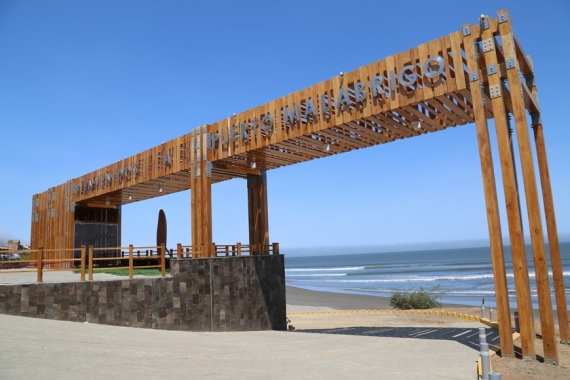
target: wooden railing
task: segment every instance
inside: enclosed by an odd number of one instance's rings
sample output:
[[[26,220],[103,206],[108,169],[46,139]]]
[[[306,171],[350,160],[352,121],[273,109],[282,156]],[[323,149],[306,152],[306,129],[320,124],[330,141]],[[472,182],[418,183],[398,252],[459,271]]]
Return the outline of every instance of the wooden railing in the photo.
[[[258,255],[279,254],[279,243],[273,243],[268,245],[256,244],[248,245],[237,242],[239,243],[228,245],[221,245],[212,243],[211,250],[213,257],[224,257],[248,255]],[[176,252],[177,258],[197,258],[202,257],[202,253],[205,252],[204,247],[200,245],[194,246],[177,244],[177,248]],[[173,255],[173,250],[171,250],[171,255]]]
[[[0,274],[13,274],[29,272],[37,272],[37,282],[42,282],[44,272],[55,271],[67,271],[80,270],[80,280],[85,281],[86,257],[88,262],[88,279],[92,282],[94,271],[129,269],[129,278],[133,278],[134,264],[136,260],[157,260],[159,264],[153,265],[136,266],[136,268],[160,268],[162,276],[165,276],[166,266],[166,249],[164,245],[160,246],[154,246],[136,247],[136,254],[134,245],[130,245],[127,247],[115,247],[93,248],[93,246],[70,249],[45,249],[41,248],[34,250],[21,250],[1,251],[0,253],[10,255],[14,253],[23,254],[29,254],[30,259],[10,260],[6,260],[0,261]],[[55,253],[62,254],[72,252],[71,257],[77,251],[81,252],[78,258],[52,258],[46,259],[46,254]],[[96,257],[96,251],[101,251],[114,252],[114,255],[103,257]],[[113,262],[118,265],[102,267],[95,267],[95,263],[101,263],[104,262]],[[121,265],[127,260],[128,265]],[[73,265],[78,261],[80,265]],[[144,250],[142,257],[141,250]]]
[[[162,276],[165,276],[166,266],[166,256],[168,252],[174,258],[174,250],[167,251],[165,245],[157,246],[145,246],[135,247],[131,244],[127,247],[108,247],[94,248],[93,246],[68,249],[45,249],[0,251],[0,254],[10,255],[14,253],[28,255],[29,259],[9,260],[0,261],[0,274],[31,272],[37,272],[37,282],[43,282],[43,272],[80,270],[80,281],[85,281],[86,268],[88,268],[88,280],[92,282],[94,271],[103,271],[129,269],[129,278],[133,278],[134,269],[159,268]],[[230,245],[219,245],[212,243],[211,249],[212,257],[230,257],[246,255],[260,255],[279,254],[279,243],[273,243],[269,245],[255,244],[249,245],[238,243]],[[177,244],[176,257],[181,259],[192,258],[200,258],[205,251],[203,246],[196,246]],[[156,260],[157,264],[147,265],[135,265],[136,261],[140,262],[144,260]],[[111,266],[96,265],[105,262],[115,264]],[[74,257],[76,252],[79,252],[79,257]]]
[[[0,274],[20,273],[31,272],[37,272],[37,282],[42,282],[44,272],[51,271],[74,270],[72,263],[79,261],[84,262],[85,252],[85,245],[81,248],[63,249],[45,249],[41,248],[34,250],[17,250],[1,251],[0,254],[12,255],[14,253],[29,255],[29,259],[9,260],[4,260],[0,261]],[[72,252],[72,256],[77,250],[81,253],[79,258],[57,258],[57,256],[63,256],[67,253]],[[56,254],[56,258],[45,259],[45,254]],[[82,273],[82,281],[84,281],[84,273]]]
[[[137,256],[135,256],[135,248],[132,244],[127,247],[108,248],[110,247],[96,248],[89,246],[88,261],[89,259],[89,281],[93,280],[93,271],[98,270],[119,270],[128,268],[129,272],[129,278],[133,278],[133,274],[135,266],[134,264],[135,260],[157,260],[160,262],[155,265],[148,265],[136,266],[137,269],[160,268],[161,272],[161,276],[165,276],[166,264],[166,249],[164,244],[160,246],[147,246],[137,247]],[[121,253],[119,256],[101,257],[94,257],[94,251],[111,251],[116,250]],[[105,262],[114,261],[119,266],[101,267],[94,268],[94,262]],[[127,266],[122,265],[125,260],[125,250],[127,250],[128,254],[127,258],[128,262]],[[140,256],[141,249],[145,250],[145,256]]]
[[[279,254],[279,243],[273,243],[269,245],[256,244],[248,245],[242,244],[238,242],[234,245],[219,245],[213,244],[212,252],[214,257],[227,256],[241,256],[245,254],[252,255],[258,255]]]

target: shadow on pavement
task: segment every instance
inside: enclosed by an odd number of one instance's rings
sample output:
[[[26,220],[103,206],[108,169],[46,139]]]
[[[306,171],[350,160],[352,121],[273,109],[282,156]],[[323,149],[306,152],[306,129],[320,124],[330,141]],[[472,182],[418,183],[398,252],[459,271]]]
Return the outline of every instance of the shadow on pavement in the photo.
[[[351,327],[347,328],[294,330],[301,333],[314,333],[331,334],[384,337],[422,339],[439,340],[450,340],[458,342],[476,350],[479,351],[479,343],[478,328],[443,328],[427,327],[423,328],[413,327]],[[487,329],[487,341],[492,349],[494,345],[498,349],[499,341],[499,335],[497,330],[491,329]]]

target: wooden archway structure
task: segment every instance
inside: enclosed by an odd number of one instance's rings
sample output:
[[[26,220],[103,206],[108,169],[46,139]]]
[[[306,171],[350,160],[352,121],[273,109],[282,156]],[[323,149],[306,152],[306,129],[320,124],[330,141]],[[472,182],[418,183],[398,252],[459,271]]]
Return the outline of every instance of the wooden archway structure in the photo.
[[[120,222],[120,207],[126,204],[191,189],[192,244],[206,257],[212,256],[212,184],[234,178],[247,178],[250,244],[269,245],[266,171],[284,166],[472,123],[476,125],[483,179],[493,266],[502,355],[514,355],[503,245],[487,120],[493,118],[495,123],[506,205],[520,323],[522,352],[524,356],[534,357],[534,322],[514,158],[519,153],[533,250],[545,360],[558,363],[546,252],[527,116],[525,110],[529,112],[534,135],[548,233],[561,340],[570,341],[567,310],[553,202],[536,84],[531,60],[512,31],[511,19],[507,10],[497,12],[497,18],[482,17],[477,25],[465,24],[461,30],[338,76],[215,123],[201,126],[182,136],[108,166],[73,179],[33,197],[31,248],[73,248],[74,226],[82,215],[97,215],[98,221],[111,217]],[[513,147],[509,115],[513,115],[519,150]]]

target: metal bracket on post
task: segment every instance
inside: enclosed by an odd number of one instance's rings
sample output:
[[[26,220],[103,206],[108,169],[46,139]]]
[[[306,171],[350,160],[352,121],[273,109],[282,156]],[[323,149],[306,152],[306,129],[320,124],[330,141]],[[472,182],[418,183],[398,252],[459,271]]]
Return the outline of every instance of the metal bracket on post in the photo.
[[[480,82],[480,86],[482,102],[483,106],[485,106],[487,105],[486,98],[486,90],[485,86],[483,82]]]
[[[507,70],[515,68],[515,62],[514,58],[510,58],[505,61]]]
[[[212,162],[208,161],[207,163],[206,161],[206,176],[209,178],[213,177],[212,176],[212,170],[213,166]]]
[[[211,138],[212,140],[212,134],[208,133],[206,133],[206,149],[212,149],[212,143]]]
[[[499,23],[503,23],[508,21],[508,17],[506,13],[507,12],[502,12],[498,14],[498,19]]]
[[[494,43],[493,38],[490,38],[482,41],[483,47],[484,52],[488,52],[494,50]]]
[[[479,50],[478,39],[475,38],[473,41],[474,47],[475,58],[477,62],[480,60],[480,55]]]
[[[492,64],[487,67],[487,74],[490,75],[496,74],[497,72],[496,64]]]
[[[511,24],[511,37],[512,41],[513,49],[516,53],[516,51],[515,34]]]
[[[469,74],[470,81],[472,82],[477,81],[479,80],[478,71],[471,71]]]
[[[481,30],[485,30],[489,28],[489,20],[485,17],[481,19],[480,24]]]
[[[501,85],[499,84],[495,85],[490,86],[490,95],[491,99],[501,97]]]
[[[471,35],[471,28],[469,24],[466,24],[462,26],[462,28],[463,36],[465,37],[469,35]]]
[[[531,88],[536,86],[535,77],[533,74],[529,75],[524,77],[527,87]]]
[[[195,164],[193,169],[194,175],[194,179],[196,180],[200,175],[200,170]]]
[[[530,114],[531,120],[531,125],[534,127],[542,124],[540,111],[536,113],[532,113]]]

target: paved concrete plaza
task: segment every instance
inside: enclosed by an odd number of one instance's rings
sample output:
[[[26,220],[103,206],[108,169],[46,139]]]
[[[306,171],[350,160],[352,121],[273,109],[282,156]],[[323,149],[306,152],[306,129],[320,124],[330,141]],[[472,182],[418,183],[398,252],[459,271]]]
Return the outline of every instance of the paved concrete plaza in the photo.
[[[267,331],[262,332],[205,333],[152,330],[58,321],[0,315],[0,377],[4,379],[69,379],[84,378],[93,379],[113,377],[118,378],[248,378],[279,379],[288,378],[303,379],[328,378],[453,379],[473,379],[478,352],[455,341],[312,333]]]

